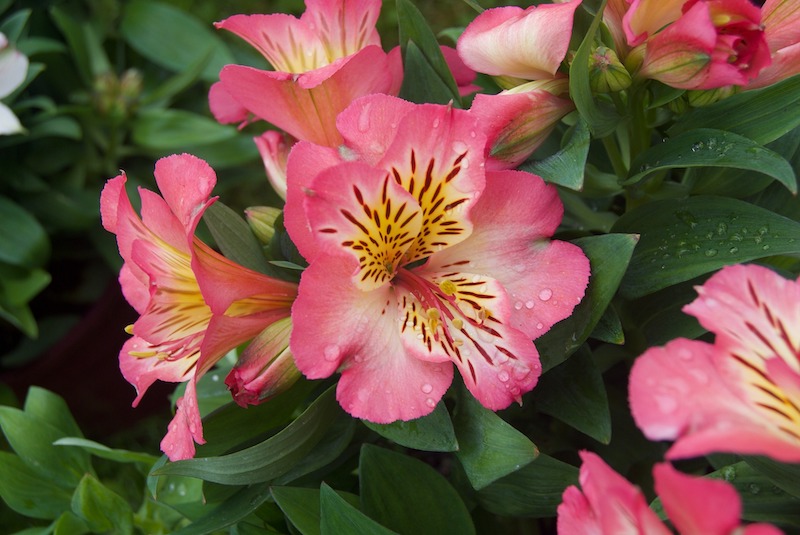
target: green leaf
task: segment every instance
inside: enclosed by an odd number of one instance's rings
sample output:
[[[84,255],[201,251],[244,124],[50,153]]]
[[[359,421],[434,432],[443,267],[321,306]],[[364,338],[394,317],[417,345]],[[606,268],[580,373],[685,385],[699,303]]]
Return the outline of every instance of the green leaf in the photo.
[[[325,535],[337,535],[349,533],[364,535],[390,535],[395,533],[374,521],[350,504],[327,485],[323,483],[320,490],[320,534]]]
[[[5,503],[12,509],[18,513],[32,518],[49,519],[56,519],[64,511],[69,509],[72,495],[72,487],[64,487],[56,485],[53,479],[34,470],[17,456],[4,451],[0,451],[0,495]]]
[[[66,511],[53,523],[52,530],[53,535],[80,535],[90,533],[92,532],[86,522],[71,511]],[[46,534],[49,535],[51,531],[47,530]],[[14,535],[22,535],[22,533],[18,533]]]
[[[320,490],[308,488],[272,486],[271,492],[275,501],[291,523],[303,535],[321,535],[321,529]],[[357,507],[360,500],[357,495],[334,490],[337,494],[353,507]]]
[[[588,126],[585,120],[580,119],[572,130],[564,147],[556,153],[540,161],[521,164],[518,169],[539,175],[547,182],[563,186],[576,191],[583,190],[584,170],[588,155],[590,143],[590,136]]]
[[[220,69],[226,64],[235,63],[235,60],[219,37],[206,26],[194,17],[169,4],[148,0],[134,0],[125,7],[121,24],[122,35],[131,47],[152,62],[175,72],[183,72],[211,52],[211,57],[202,73],[202,78],[206,81],[212,82],[218,79]]]
[[[20,9],[3,20],[0,26],[0,33],[4,34],[9,43],[13,45],[18,41],[30,17],[31,13],[31,9]]]
[[[79,437],[84,437],[77,423],[74,419],[64,399],[52,392],[40,387],[31,386],[28,391],[24,406],[25,413],[39,418],[57,428],[64,436]]]
[[[151,92],[146,93],[141,100],[141,104],[145,105],[161,101],[162,105],[170,103],[174,97],[190,87],[198,80],[212,56],[212,51],[210,48],[204,56],[199,56],[194,63],[189,65],[174,76],[168,79],[157,87]]]
[[[262,247],[244,219],[233,210],[219,201],[208,207],[203,217],[222,253],[231,260],[252,270],[262,273],[270,273],[270,269],[263,253]]]
[[[89,21],[78,20],[75,16],[66,9],[57,6],[50,9],[50,14],[54,22],[64,36],[72,54],[72,58],[84,83],[88,87],[92,87],[95,78],[102,74],[108,73],[112,71],[111,65],[103,47],[100,38]]]
[[[592,94],[589,76],[589,58],[595,46],[594,36],[602,20],[602,14],[607,1],[603,0],[588,30],[571,63],[569,75],[570,96],[574,102],[581,116],[586,122],[590,130],[595,137],[604,137],[614,131],[620,122],[620,117],[612,107],[606,103],[596,101]]]
[[[433,451],[442,452],[455,451],[459,448],[449,413],[441,401],[430,415],[410,421],[399,421],[389,424],[377,424],[363,420],[365,425],[382,436],[391,440],[400,445],[424,451]]]
[[[410,0],[396,0],[399,31],[399,40],[404,59],[405,73],[401,97],[405,98],[407,94],[420,98],[432,98],[428,102],[445,104],[452,100],[458,106],[461,101],[457,86],[444,58],[437,40],[421,13]],[[411,99],[415,102],[425,102],[425,100],[418,101]]]
[[[687,199],[672,199],[648,203],[622,216],[614,226],[613,231],[639,233],[641,237],[620,287],[620,293],[628,299],[639,297],[718,269],[726,265],[741,263],[773,255],[800,253],[800,224],[764,209],[736,199],[705,196],[698,196]]]
[[[680,117],[668,131],[669,135],[674,137],[680,134],[703,128],[710,128],[732,132],[744,136],[761,144],[766,144],[780,137],[800,124],[800,115],[796,111],[800,102],[800,77],[795,76],[764,88],[743,92],[705,107],[696,108]]]
[[[53,442],[64,436],[62,431],[40,417],[9,407],[0,407],[0,424],[8,442],[20,458],[35,471],[43,476],[51,479],[57,484],[67,487],[73,487],[78,484],[84,474],[92,471],[88,456],[84,451],[54,447]]]
[[[199,478],[208,481],[230,485],[240,485],[270,481],[290,471],[295,465],[311,452],[332,424],[340,410],[334,398],[334,386],[314,401],[305,412],[280,432],[259,444],[231,454],[214,457],[192,459],[170,463],[154,471],[153,475],[180,475]]]
[[[46,262],[50,253],[50,244],[45,230],[30,213],[8,198],[0,196],[0,262],[5,262],[13,265],[31,268],[42,267]]]
[[[179,150],[192,145],[206,145],[220,142],[231,139],[237,135],[236,127],[221,124],[208,117],[183,110],[171,109],[151,109],[139,113],[134,120],[132,126],[132,135],[135,143],[145,148],[161,150]]]
[[[784,491],[800,499],[800,465],[796,464],[782,463],[766,457],[746,457],[745,460],[747,464],[759,473],[768,478],[771,482]]]
[[[589,259],[591,267],[589,285],[582,301],[574,310],[571,316],[553,326],[547,333],[534,341],[539,352],[544,372],[562,362],[586,341],[596,326],[614,296],[625,273],[637,242],[637,236],[629,234],[607,234],[577,239],[573,243],[580,246]]]
[[[249,515],[265,502],[270,496],[269,484],[258,484],[246,487],[240,490],[188,526],[173,532],[173,535],[203,535],[217,532],[235,524]]]
[[[478,500],[482,507],[495,514],[503,516],[552,517],[556,515],[556,509],[561,502],[563,493],[567,486],[578,484],[578,468],[543,454],[531,463],[519,470],[497,481],[478,492]]]
[[[524,435],[493,412],[483,407],[465,388],[461,386],[459,401],[454,423],[460,449],[456,453],[473,488],[480,489],[533,461],[539,453],[536,446]]]
[[[55,441],[53,445],[60,446],[71,446],[78,447],[95,456],[121,463],[142,463],[149,466],[155,463],[158,459],[158,457],[144,453],[137,452],[121,449],[113,449],[91,440],[74,437],[65,437]]]
[[[462,499],[446,479],[429,465],[411,457],[374,446],[366,444],[362,447],[359,466],[359,477],[363,512],[382,525],[400,533],[417,535],[451,533],[467,535],[475,532],[470,515]],[[325,517],[325,497],[323,493],[323,522]]]
[[[730,132],[705,128],[701,128],[680,134],[650,148],[638,156],[630,167],[637,172],[624,182],[630,184],[638,182],[650,174],[664,169],[699,167],[725,167],[756,171],[777,180],[793,193],[797,193],[797,182],[791,165],[780,155],[747,138]]]
[[[578,351],[574,356],[542,376],[532,394],[536,407],[543,412],[551,415],[604,444],[609,444],[611,437],[611,419],[606,391],[602,376],[596,366],[588,350]]]
[[[122,534],[133,534],[133,513],[127,502],[120,496],[108,488],[90,474],[85,474],[73,495],[71,503],[71,509],[76,515],[86,521],[92,532],[112,532]]]
[[[297,463],[287,472],[275,478],[271,483],[281,485],[290,483],[314,472],[321,470],[330,469],[343,454],[349,457],[351,453],[347,451],[354,436],[356,427],[356,421],[341,410],[335,420],[321,439],[318,444],[310,453]]]

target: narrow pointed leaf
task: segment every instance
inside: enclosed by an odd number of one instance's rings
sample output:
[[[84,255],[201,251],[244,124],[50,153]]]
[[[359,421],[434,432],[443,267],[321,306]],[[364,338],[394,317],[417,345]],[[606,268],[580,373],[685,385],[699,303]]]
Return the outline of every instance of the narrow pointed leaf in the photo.
[[[218,201],[208,208],[203,217],[220,249],[227,258],[243,266],[255,271],[268,274],[270,270],[258,241],[243,218],[232,209]]]
[[[0,451],[0,496],[8,507],[20,514],[31,518],[50,519],[56,519],[64,510],[69,510],[73,487],[56,485],[53,479],[42,475],[31,468],[17,456],[4,451]]]
[[[85,521],[91,530],[96,533],[112,532],[124,535],[133,533],[133,513],[127,502],[119,495],[108,488],[90,474],[86,474],[81,480],[73,495],[71,503],[71,509],[74,514]]]
[[[590,134],[586,121],[581,119],[574,127],[565,146],[556,153],[543,160],[523,164],[518,169],[539,175],[547,182],[563,186],[576,191],[583,190],[584,170],[588,155],[590,142]]]
[[[303,535],[321,535],[320,489],[272,486],[271,492],[275,501],[295,528]],[[357,495],[333,490],[353,507],[358,507],[360,500]]]
[[[350,504],[327,485],[323,483],[320,490],[320,534],[325,535],[337,535],[347,533],[356,533],[360,535],[390,535],[395,533],[376,522]]]
[[[399,421],[389,424],[377,424],[363,420],[365,425],[382,436],[404,446],[424,451],[434,451],[441,452],[454,451],[458,450],[458,445],[450,416],[443,402],[440,402],[430,415],[411,421]]]
[[[475,532],[469,512],[458,494],[445,478],[430,466],[418,460],[402,454],[366,444],[362,447],[359,468],[362,508],[367,515],[384,526],[401,533],[428,534],[455,533],[468,535]],[[323,522],[325,517],[323,493]]]
[[[252,513],[270,497],[269,484],[257,484],[243,488],[196,520],[192,524],[174,532],[173,535],[203,535],[217,533],[226,528],[235,524]]]
[[[797,193],[797,181],[790,163],[777,153],[745,137],[729,132],[706,128],[701,128],[680,134],[652,147],[639,156],[630,167],[636,172],[624,183],[629,184],[638,182],[654,172],[675,168],[706,167],[724,167],[756,171],[777,180],[793,193]]]
[[[428,60],[414,41],[409,41],[405,50],[404,63],[404,72],[413,74],[405,75],[399,96],[404,99],[417,103],[428,103],[447,104],[452,101],[459,104],[460,100],[454,100],[453,95],[447,85],[436,71],[434,67]]]
[[[800,465],[783,463],[771,459],[766,457],[746,457],[746,463],[758,472],[766,477],[777,486],[786,492],[800,499]]]
[[[459,444],[457,455],[473,488],[480,489],[502,477],[517,470],[534,460],[538,454],[538,449],[528,438],[493,412],[485,408],[462,387],[459,404],[454,423]]]
[[[727,265],[750,261],[773,255],[800,253],[800,223],[748,203],[734,199],[708,196],[700,196],[687,199],[673,199],[649,203],[624,215],[614,226],[613,231],[639,233],[641,237],[619,290],[627,298],[636,298],[713,271]]]
[[[314,401],[304,413],[280,432],[259,444],[235,453],[214,457],[193,459],[170,463],[154,471],[153,475],[163,475],[172,474],[193,477],[217,483],[232,485],[242,485],[270,481],[288,472],[307,455],[313,450],[335,420],[341,410],[335,400],[333,386]]]
[[[67,437],[56,440],[53,444],[56,446],[78,447],[95,456],[121,463],[128,463],[137,462],[149,465],[154,464],[158,459],[158,457],[144,453],[131,451],[122,449],[113,449],[91,440],[74,437]]]

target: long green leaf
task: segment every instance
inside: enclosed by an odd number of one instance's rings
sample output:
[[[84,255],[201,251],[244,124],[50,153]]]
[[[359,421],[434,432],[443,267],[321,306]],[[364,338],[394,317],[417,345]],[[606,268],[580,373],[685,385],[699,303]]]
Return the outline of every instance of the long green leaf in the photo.
[[[203,218],[217,243],[224,255],[231,260],[252,270],[262,273],[271,273],[261,246],[244,219],[233,210],[222,203],[217,201],[208,208],[204,214]]]
[[[786,80],[761,89],[743,92],[708,106],[694,109],[681,117],[668,131],[670,136],[675,136],[701,128],[710,128],[729,131],[744,136],[761,144],[766,144],[780,137],[800,124],[800,115],[797,111],[800,104],[800,76],[795,76]]]
[[[686,199],[674,199],[652,202],[630,212],[619,219],[612,230],[619,232],[639,233],[641,237],[619,291],[627,298],[636,298],[713,271],[727,265],[745,262],[773,255],[800,253],[800,223],[748,203],[730,198],[699,196]]]
[[[238,491],[219,505],[207,512],[188,526],[174,532],[173,535],[204,535],[218,532],[236,523],[252,513],[270,497],[269,484],[259,484],[246,487]]]
[[[50,252],[50,243],[44,229],[38,221],[27,211],[8,198],[0,196],[0,261],[17,266],[32,268],[41,267],[48,259]]]
[[[468,535],[475,532],[470,515],[462,499],[445,478],[430,466],[418,460],[402,454],[366,444],[362,447],[359,468],[362,508],[367,515],[381,524],[400,533],[413,533],[417,535],[451,533]]]
[[[523,164],[518,169],[539,175],[547,182],[563,186],[576,191],[583,190],[584,170],[588,155],[590,143],[590,135],[587,122],[581,118],[572,130],[565,146],[555,154],[543,160]]]
[[[154,471],[153,475],[165,475],[170,474],[194,477],[221,484],[238,485],[266,482],[276,478],[288,472],[300,461],[311,452],[335,420],[340,410],[334,398],[335,387],[331,387],[311,404],[305,412],[279,433],[259,444],[238,452],[216,457],[192,459],[170,463]]]
[[[229,140],[237,136],[237,129],[231,125],[220,124],[208,117],[183,110],[171,109],[150,109],[137,115],[132,125],[132,136],[135,143],[146,148],[163,151],[184,149],[188,146],[195,145],[208,145]]]
[[[320,490],[320,534],[325,535],[355,534],[364,535],[390,535],[396,533],[379,524],[354,507],[327,485],[323,483]]]
[[[793,193],[797,193],[797,181],[793,170],[789,162],[777,153],[745,137],[729,132],[706,128],[701,128],[680,134],[662,143],[653,146],[636,158],[631,167],[635,173],[624,183],[629,184],[638,182],[650,174],[664,169],[699,167],[724,167],[756,171],[777,180]]]
[[[272,486],[270,490],[275,501],[291,523],[303,535],[321,535],[320,489]],[[334,491],[348,503],[354,507],[358,507],[360,500],[357,495],[339,491]]]
[[[382,436],[391,440],[403,446],[425,451],[434,451],[443,452],[454,451],[458,450],[458,445],[450,416],[444,404],[441,401],[430,415],[410,421],[399,421],[389,424],[376,424],[366,421],[362,421],[365,425]]]

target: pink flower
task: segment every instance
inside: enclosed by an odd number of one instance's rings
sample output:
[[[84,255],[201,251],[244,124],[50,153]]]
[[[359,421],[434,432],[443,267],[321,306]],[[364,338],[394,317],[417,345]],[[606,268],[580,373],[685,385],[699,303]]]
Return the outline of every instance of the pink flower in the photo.
[[[705,328],[717,335],[714,344],[684,339],[674,340],[662,348],[651,348],[636,360],[630,375],[630,404],[636,423],[650,440],[676,440],[667,453],[667,458],[683,458],[715,452],[727,452],[769,456],[784,462],[800,462],[800,362],[798,355],[800,340],[796,327],[800,322],[800,283],[785,279],[766,268],[755,265],[737,265],[722,269],[697,289],[700,297],[683,309],[696,317]]]
[[[457,51],[466,65],[476,71],[495,76],[507,76],[530,80],[553,78],[568,50],[574,13],[581,0],[573,0],[565,3],[555,4],[543,4],[525,9],[513,6],[487,9],[471,22],[458,40]]]
[[[256,15],[236,15],[216,24],[217,28],[229,30],[250,43],[267,59],[275,70],[269,71],[238,65],[226,65],[220,73],[221,88],[214,89],[209,95],[211,108],[220,121],[238,122],[244,119],[241,108],[269,122],[297,138],[329,146],[337,146],[342,141],[335,127],[335,117],[356,98],[371,93],[398,93],[401,84],[402,68],[399,49],[387,54],[380,47],[380,39],[374,27],[382,3],[378,0],[306,0],[307,10],[299,19],[286,14]]]
[[[765,36],[771,55],[772,63],[761,71],[756,79],[751,81],[747,86],[748,90],[767,86],[800,73],[800,3],[796,0],[767,0],[762,7],[762,20]]]
[[[583,461],[579,475],[582,491],[572,485],[565,490],[562,503],[558,508],[557,528],[560,535],[616,535],[626,533],[654,535],[667,535],[671,532],[649,507],[641,491],[610,468],[595,454],[583,451],[580,455]],[[736,532],[745,535],[778,535],[783,532],[773,526],[765,524],[741,525],[741,500],[733,487],[724,481],[689,476],[677,471],[668,462],[654,466],[655,489],[671,522],[680,535],[729,535]]]
[[[134,407],[154,381],[188,382],[185,395],[178,401],[176,414],[161,445],[172,461],[194,456],[194,442],[204,443],[194,383],[228,351],[251,338],[273,322],[288,315],[290,306],[296,294],[296,284],[272,279],[231,262],[198,240],[193,233],[205,209],[214,201],[209,196],[216,182],[215,174],[206,162],[186,154],[167,157],[157,162],[154,174],[163,198],[146,189],[140,189],[142,219],[134,211],[125,189],[126,177],[124,173],[108,181],[101,195],[101,213],[104,227],[116,235],[121,255],[125,261],[120,273],[120,282],[125,297],[142,316],[129,328],[133,337],[124,345],[120,354],[120,367],[124,376],[137,390]]]
[[[711,89],[732,85],[744,86],[764,68],[770,64],[770,54],[761,25],[760,10],[746,0],[689,0],[683,4],[681,16],[663,30],[651,35],[647,30],[636,36],[626,30],[629,42],[638,43],[645,36],[649,36],[644,44],[644,58],[639,71],[639,76],[655,79],[673,87],[684,89]],[[640,0],[633,3],[626,16],[626,21],[635,18],[638,11],[654,5],[655,0]],[[673,8],[654,18],[661,24],[675,14]],[[675,3],[669,2],[661,5],[675,7]]]
[[[516,167],[528,158],[544,141],[563,117],[576,108],[568,96],[569,84],[566,77],[556,79],[530,82],[502,92],[496,95],[477,94],[471,106],[470,113],[477,118],[488,137],[487,146],[489,153],[487,164],[490,169],[506,169]]]
[[[589,271],[588,260],[575,245],[549,240],[561,219],[562,209],[555,190],[533,175],[512,171],[484,173],[485,138],[479,123],[470,113],[447,106],[413,104],[384,94],[361,98],[340,115],[336,124],[346,143],[338,151],[300,141],[289,157],[286,227],[310,265],[302,275],[298,297],[292,310],[293,329],[290,346],[299,369],[310,379],[341,373],[336,398],[354,416],[379,423],[415,419],[431,412],[451,383],[455,363],[471,393],[486,407],[498,411],[534,387],[541,369],[533,339],[570,313],[585,291]]]
[[[286,195],[286,167],[289,153],[295,141],[292,137],[273,130],[269,130],[260,136],[253,138],[255,142],[263,161],[268,179],[273,188],[280,197],[285,199]]]

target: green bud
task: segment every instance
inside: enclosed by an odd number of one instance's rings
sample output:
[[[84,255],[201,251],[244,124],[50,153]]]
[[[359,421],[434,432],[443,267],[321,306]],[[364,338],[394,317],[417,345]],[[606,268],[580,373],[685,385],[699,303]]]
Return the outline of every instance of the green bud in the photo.
[[[615,92],[623,90],[630,86],[631,82],[631,77],[629,73],[622,64],[616,54],[612,49],[602,46],[596,48],[589,58],[589,66],[590,84],[593,91],[600,93]]]
[[[247,221],[251,229],[257,238],[262,244],[267,245],[271,240],[274,235],[275,231],[274,225],[276,220],[282,212],[279,208],[264,206],[255,206],[245,209],[245,213]]]

